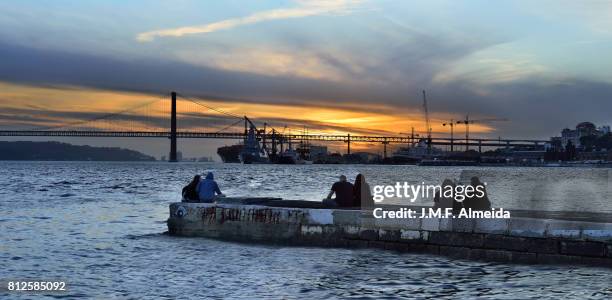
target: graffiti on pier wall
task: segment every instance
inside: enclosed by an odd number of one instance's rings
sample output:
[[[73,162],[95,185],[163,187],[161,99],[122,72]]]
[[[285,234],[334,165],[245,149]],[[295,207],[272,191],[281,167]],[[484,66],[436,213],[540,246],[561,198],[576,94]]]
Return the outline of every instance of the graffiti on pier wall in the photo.
[[[207,207],[203,209],[202,214],[202,218],[203,222],[210,224],[214,223],[216,220],[216,207]]]
[[[274,211],[270,209],[249,209],[247,216],[247,221],[262,223],[276,224],[280,223],[281,215],[281,211]],[[231,221],[243,221],[240,219],[236,220]]]
[[[227,221],[252,222],[256,223],[279,224],[283,220],[292,223],[298,223],[304,216],[304,211],[293,210],[286,211],[268,208],[235,208],[213,207],[209,207],[202,210],[202,220],[209,224],[215,223],[217,222],[221,224]],[[283,218],[283,213],[286,213],[286,218]]]

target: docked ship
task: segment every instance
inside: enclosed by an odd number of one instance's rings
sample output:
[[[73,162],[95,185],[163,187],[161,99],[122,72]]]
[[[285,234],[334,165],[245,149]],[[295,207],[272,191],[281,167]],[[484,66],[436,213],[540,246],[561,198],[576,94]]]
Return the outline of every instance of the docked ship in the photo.
[[[242,163],[247,164],[252,164],[269,163],[270,159],[265,150],[261,146],[257,137],[257,129],[253,123],[249,119],[245,117],[245,119],[250,125],[245,138],[243,147],[240,152],[239,156]]]
[[[286,139],[283,134],[279,134],[273,129],[270,137],[266,141],[266,123],[263,130],[258,130],[251,120],[245,117],[245,132],[246,134],[242,143],[237,145],[220,147],[217,152],[224,162],[241,162],[244,164],[264,164],[268,163],[287,164],[312,164],[310,145],[303,140],[299,143],[298,147],[294,149],[291,140]],[[320,157],[322,148],[327,153],[326,147],[314,146],[316,154]],[[287,145],[287,149],[283,149],[283,145]],[[277,146],[281,146],[278,152]]]
[[[279,154],[276,163],[281,164],[296,164],[297,161],[299,157],[298,153],[294,150],[290,148],[289,148]]]
[[[312,160],[308,160],[303,157],[296,151],[291,148],[288,148],[288,149],[281,153],[280,154],[276,162],[279,164],[312,164],[313,162]]]
[[[243,148],[243,144],[235,144],[237,145],[225,146],[221,147],[217,149],[217,153],[221,158],[224,163],[240,163],[240,154]]]
[[[314,162],[310,158],[311,155],[310,150],[310,145],[304,141],[300,142],[299,146],[294,151],[291,141],[288,141],[288,148],[280,153],[275,161],[276,163],[281,164],[311,164]]]
[[[435,157],[439,157],[444,155],[444,151],[438,148],[432,147],[428,147],[427,143],[425,139],[421,139],[418,143],[404,147],[399,148],[396,152],[393,153],[392,158],[395,163],[399,163],[414,164],[421,162],[422,160],[431,158]]]

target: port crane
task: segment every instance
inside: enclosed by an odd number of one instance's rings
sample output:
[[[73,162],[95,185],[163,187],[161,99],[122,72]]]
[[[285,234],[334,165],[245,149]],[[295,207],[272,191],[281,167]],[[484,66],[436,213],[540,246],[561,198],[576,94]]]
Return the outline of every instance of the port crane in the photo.
[[[452,119],[450,119],[449,122],[444,123],[441,125],[445,126],[449,126],[450,128],[451,137],[450,142],[450,151],[453,152],[454,150],[454,131],[455,121]]]
[[[479,123],[483,123],[499,121],[508,121],[508,119],[503,118],[499,118],[477,119],[471,119],[469,118],[469,114],[467,114],[464,120],[460,120],[456,121],[456,124],[463,124],[465,125],[466,147],[466,151],[470,150],[469,149],[469,126],[470,124]],[[452,142],[452,134],[451,136],[451,140]],[[452,143],[451,142],[451,147],[452,147]],[[452,131],[452,127],[451,125],[451,129]]]
[[[423,107],[426,125],[427,139],[427,148],[428,154],[431,150],[431,141],[432,143],[431,132],[432,130],[430,126],[430,122],[428,108],[426,94],[425,90],[422,91],[423,97]]]
[[[281,138],[280,143],[280,153],[283,153],[284,151],[283,142],[285,142],[285,140]],[[287,131],[288,126],[286,125],[285,124],[282,130],[281,135],[282,136],[286,135],[285,134],[286,129]],[[291,147],[290,143],[289,146],[290,147]]]

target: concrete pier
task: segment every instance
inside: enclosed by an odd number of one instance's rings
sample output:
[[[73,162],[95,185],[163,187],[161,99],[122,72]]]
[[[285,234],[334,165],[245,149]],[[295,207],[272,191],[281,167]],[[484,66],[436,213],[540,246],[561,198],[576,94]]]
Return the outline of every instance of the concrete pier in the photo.
[[[348,247],[371,247],[406,252],[417,252],[437,254],[456,258],[531,264],[542,263],[565,264],[582,264],[612,267],[612,219],[603,213],[591,220],[584,216],[578,220],[541,218],[542,213],[535,213],[538,217],[512,217],[508,219],[455,219],[451,218],[403,219],[375,219],[370,211],[303,207],[305,202],[280,201],[276,199],[266,199],[231,198],[216,204],[192,203],[174,203],[170,205],[170,217],[167,222],[170,235],[204,237],[235,241],[311,246]],[[530,215],[524,211],[521,215]],[[281,207],[285,202],[287,207]]]

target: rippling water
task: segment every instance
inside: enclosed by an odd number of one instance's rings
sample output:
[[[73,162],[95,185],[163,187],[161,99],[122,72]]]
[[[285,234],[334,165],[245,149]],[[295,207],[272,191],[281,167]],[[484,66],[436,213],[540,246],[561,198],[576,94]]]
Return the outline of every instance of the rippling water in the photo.
[[[490,184],[488,188],[494,206],[564,210],[584,210],[611,211],[607,171],[595,169],[481,168],[463,168],[422,168],[407,166],[252,166],[212,164],[45,162],[0,162],[0,280],[19,279],[62,279],[68,282],[69,292],[60,296],[108,298],[137,298],[158,296],[169,298],[201,297],[286,298],[369,297],[374,298],[483,297],[517,299],[538,298],[612,298],[612,272],[608,269],[550,266],[525,266],[465,261],[427,255],[400,254],[378,250],[362,250],[280,247],[230,243],[200,238],[178,238],[165,235],[168,203],[175,201],[182,185],[195,173],[214,170],[223,191],[228,195],[275,196],[291,199],[320,200],[340,172],[352,177],[359,172],[365,173],[373,185],[397,180],[436,183],[447,177],[460,178],[478,171]],[[578,193],[558,182],[584,190]],[[16,294],[0,293],[0,297],[12,297]]]

